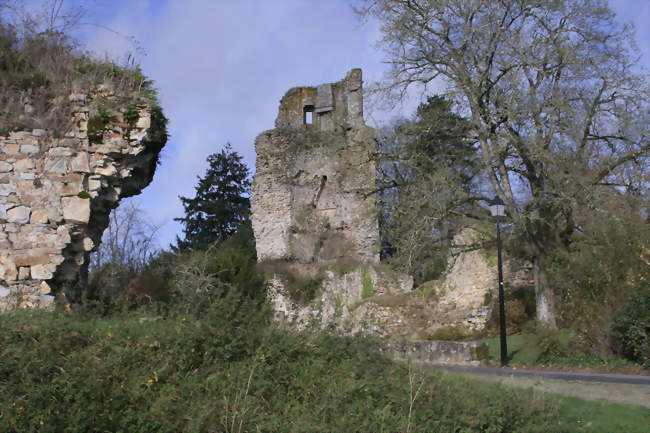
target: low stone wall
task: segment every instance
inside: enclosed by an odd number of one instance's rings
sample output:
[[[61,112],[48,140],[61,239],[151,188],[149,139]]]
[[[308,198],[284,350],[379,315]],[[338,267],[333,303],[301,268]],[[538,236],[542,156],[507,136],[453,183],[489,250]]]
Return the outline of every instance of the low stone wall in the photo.
[[[468,342],[444,341],[434,341],[420,340],[418,341],[404,341],[391,344],[389,347],[394,357],[401,360],[408,360],[419,362],[446,365],[444,364],[457,365],[478,365],[489,359],[488,345],[486,343]]]
[[[54,295],[61,289],[73,289],[85,283],[89,253],[100,243],[102,234],[108,223],[110,210],[116,207],[121,198],[139,193],[152,179],[160,150],[165,143],[164,120],[153,118],[149,107],[138,107],[137,119],[131,112],[128,121],[121,112],[116,111],[108,124],[102,124],[100,129],[91,131],[93,139],[89,141],[90,95],[71,95],[73,126],[63,137],[56,138],[47,130],[16,131],[0,137],[0,311],[6,308],[44,306],[52,303]]]
[[[375,317],[362,306],[375,297],[390,296],[398,296],[410,293],[413,285],[413,279],[409,276],[397,273],[373,264],[366,264],[343,273],[329,270],[325,272],[316,298],[306,303],[302,303],[292,299],[284,279],[279,274],[271,278],[267,285],[268,289],[267,296],[277,319],[287,321],[297,328],[302,329],[308,326],[316,326],[322,328],[333,326],[345,332],[354,333],[360,331],[382,336],[391,335],[394,323],[381,317]]]

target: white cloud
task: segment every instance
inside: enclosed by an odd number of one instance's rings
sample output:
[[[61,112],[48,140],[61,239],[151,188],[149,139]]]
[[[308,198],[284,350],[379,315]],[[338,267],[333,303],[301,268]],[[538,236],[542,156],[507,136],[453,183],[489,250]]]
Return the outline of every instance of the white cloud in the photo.
[[[272,127],[280,98],[290,87],[337,81],[352,67],[363,67],[366,79],[380,79],[383,71],[380,56],[371,46],[376,36],[376,28],[360,27],[347,1],[316,1],[294,0],[270,1],[244,0],[235,2],[206,0],[172,0],[165,2],[140,0],[117,4],[113,17],[105,24],[122,35],[133,35],[144,47],[147,55],[141,59],[144,72],[156,81],[164,110],[170,121],[170,139],[153,182],[138,198],[154,218],[165,221],[161,243],[166,246],[180,228],[171,218],[183,215],[178,195],[192,195],[197,175],[202,175],[206,167],[205,158],[218,150],[227,142],[244,157],[245,162],[253,169],[255,156],[253,146],[255,135]],[[133,48],[125,37],[108,32],[99,32],[89,38],[89,48],[98,52],[107,52],[119,57]]]
[[[220,150],[228,140],[249,166],[254,169],[254,139],[257,134],[273,126],[279,99],[291,87],[337,81],[352,67],[362,67],[366,82],[381,79],[383,72],[382,55],[373,48],[379,32],[376,25],[360,26],[347,0],[166,0],[97,2],[97,17],[123,36],[95,31],[88,36],[90,49],[119,56],[133,48],[126,36],[133,35],[142,45],[147,54],[142,60],[143,69],[157,84],[165,113],[170,119],[170,139],[164,151],[164,157],[152,184],[138,198],[156,221],[165,222],[161,235],[161,245],[168,245],[180,228],[171,218],[183,215],[178,195],[192,195],[197,175],[203,175],[208,155]],[[624,20],[635,20],[647,65],[650,36],[650,3],[628,0],[616,0],[611,4]],[[418,103],[417,95],[402,108],[402,114],[408,114]]]

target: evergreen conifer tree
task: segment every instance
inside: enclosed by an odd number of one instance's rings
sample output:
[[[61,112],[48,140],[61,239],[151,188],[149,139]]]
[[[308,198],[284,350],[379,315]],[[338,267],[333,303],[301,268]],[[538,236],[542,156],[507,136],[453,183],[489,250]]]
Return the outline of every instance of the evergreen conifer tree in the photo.
[[[213,242],[227,239],[238,231],[241,226],[249,221],[250,213],[250,206],[249,195],[250,189],[249,170],[242,161],[242,157],[236,152],[232,150],[229,142],[222,151],[211,155],[207,159],[209,166],[204,177],[198,177],[199,180],[194,198],[180,196],[184,209],[185,217],[175,219],[183,224],[184,240],[177,237],[175,250],[198,250],[206,247]]]

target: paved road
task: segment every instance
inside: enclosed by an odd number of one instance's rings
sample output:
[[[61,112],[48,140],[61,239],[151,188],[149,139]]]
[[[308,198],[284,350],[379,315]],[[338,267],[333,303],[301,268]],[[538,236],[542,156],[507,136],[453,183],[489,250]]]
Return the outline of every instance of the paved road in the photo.
[[[508,376],[543,377],[544,378],[571,381],[599,382],[606,383],[620,383],[650,386],[650,376],[619,374],[576,373],[572,372],[568,372],[537,370],[524,370],[509,368],[498,368],[492,367],[470,366],[438,365],[433,367],[439,369],[477,374]]]

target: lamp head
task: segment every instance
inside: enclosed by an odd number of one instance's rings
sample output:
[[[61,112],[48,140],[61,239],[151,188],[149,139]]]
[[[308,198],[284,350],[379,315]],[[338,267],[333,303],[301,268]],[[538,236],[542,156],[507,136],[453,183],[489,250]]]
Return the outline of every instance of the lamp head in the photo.
[[[495,196],[494,199],[489,202],[489,205],[490,211],[493,217],[495,217],[500,218],[505,217],[505,203],[497,196]]]

